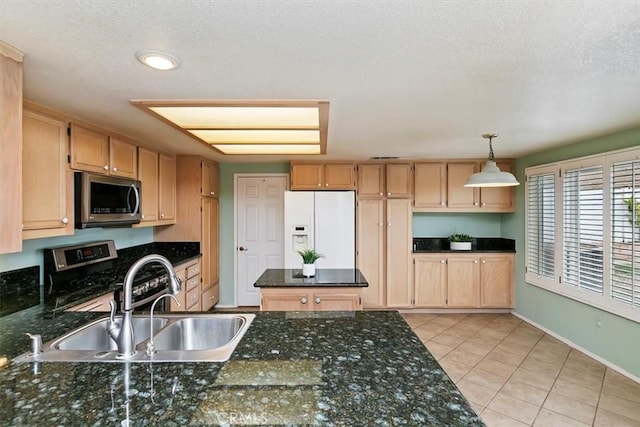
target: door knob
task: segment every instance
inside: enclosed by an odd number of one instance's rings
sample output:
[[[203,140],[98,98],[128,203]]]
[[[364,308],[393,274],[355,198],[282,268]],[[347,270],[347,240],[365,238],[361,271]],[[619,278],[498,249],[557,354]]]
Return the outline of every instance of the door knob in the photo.
[[[248,248],[244,248],[243,246],[239,246],[238,249],[240,251],[248,251]]]

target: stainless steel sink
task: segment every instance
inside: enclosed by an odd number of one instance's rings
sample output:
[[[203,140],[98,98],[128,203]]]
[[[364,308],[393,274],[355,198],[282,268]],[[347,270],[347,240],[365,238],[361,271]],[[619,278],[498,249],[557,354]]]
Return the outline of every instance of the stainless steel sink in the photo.
[[[133,323],[136,353],[131,359],[120,359],[116,357],[118,353],[115,343],[109,336],[106,327],[108,318],[99,319],[72,331],[43,345],[41,354],[35,355],[26,353],[13,360],[19,362],[49,361],[70,362],[146,362],[150,361],[165,362],[182,362],[201,361],[220,362],[227,361],[255,317],[255,314],[232,314],[210,314],[182,315],[162,314],[154,317],[154,344],[157,352],[151,356],[145,355],[145,347],[150,338],[150,316],[133,316]]]
[[[69,333],[53,341],[51,346],[58,350],[75,350],[98,351],[117,351],[116,343],[111,339],[107,331],[107,323],[108,319],[100,319],[91,323]],[[150,320],[148,316],[135,316],[131,318],[134,331],[135,343],[137,345],[149,338],[150,330]],[[154,317],[153,322],[153,326],[154,330],[158,330],[168,323],[168,318]],[[116,321],[121,321],[121,318],[116,317]]]

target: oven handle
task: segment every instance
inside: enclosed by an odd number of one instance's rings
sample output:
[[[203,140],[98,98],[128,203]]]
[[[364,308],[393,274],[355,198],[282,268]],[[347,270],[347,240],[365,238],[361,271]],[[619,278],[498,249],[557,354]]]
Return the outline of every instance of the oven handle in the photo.
[[[166,294],[166,289],[165,289],[151,296],[147,297],[142,300],[138,301],[132,303],[132,308],[136,308],[148,303],[149,302],[151,302],[160,296]]]

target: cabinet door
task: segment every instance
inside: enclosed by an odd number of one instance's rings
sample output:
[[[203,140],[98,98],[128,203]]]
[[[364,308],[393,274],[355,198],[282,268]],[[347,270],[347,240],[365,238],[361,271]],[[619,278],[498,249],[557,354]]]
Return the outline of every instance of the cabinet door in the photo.
[[[283,289],[261,289],[261,311],[306,311],[310,310],[310,296],[307,292]]]
[[[169,220],[175,220],[176,216],[176,161],[174,157],[160,152],[159,157],[159,214],[160,220],[168,221]]]
[[[410,279],[410,272],[412,245],[412,218],[411,201],[407,199],[391,199],[386,202],[387,206],[386,213],[387,220],[386,241],[386,258],[387,262],[386,281],[386,291],[387,307],[406,307],[412,305],[413,285]]]
[[[110,174],[112,175],[137,179],[137,148],[135,145],[121,141],[112,137],[109,137],[109,154]]]
[[[218,247],[218,226],[219,204],[217,199],[207,198],[202,198],[202,236],[200,245],[202,256],[202,280],[203,288],[207,288],[217,283],[219,272]]]
[[[203,290],[201,298],[201,307],[202,311],[209,311],[218,301],[219,289],[218,285],[215,285]]]
[[[414,164],[414,207],[442,209],[446,207],[447,191],[447,184],[446,164],[442,162],[437,163],[418,163]]]
[[[322,188],[322,184],[324,181],[324,169],[322,164],[291,164],[291,190],[317,190]]]
[[[23,70],[22,61],[15,60],[23,55],[0,41],[0,183],[2,187],[0,194],[0,253],[20,252],[22,248],[22,236],[21,225],[23,217],[22,210],[22,170],[23,164],[21,143],[22,139],[23,83]]]
[[[350,190],[355,188],[355,168],[353,164],[325,164],[324,169],[324,188],[328,190]]]
[[[443,255],[435,256],[423,256],[422,255],[414,257],[414,275],[415,307],[446,307],[447,301],[447,268],[446,259]]]
[[[71,126],[70,148],[71,154],[71,168],[81,170],[105,174],[109,174],[109,141],[107,136],[98,132],[92,131],[73,124]]]
[[[480,263],[480,306],[494,308],[511,308],[513,305],[513,255],[491,255],[482,257]]]
[[[515,212],[515,207],[514,199],[515,197],[515,187],[485,187],[480,189],[480,207],[488,212]],[[501,171],[513,173],[513,163],[509,161],[503,162],[495,162]]]
[[[397,164],[393,163],[386,165],[386,196],[392,198],[410,198],[411,196],[412,185],[411,174],[411,164]]]
[[[201,165],[202,171],[202,178],[201,195],[205,197],[218,197],[219,193],[218,182],[219,171],[218,170],[218,166],[213,163],[205,161],[202,161]]]
[[[361,310],[362,308],[361,298],[358,292],[350,292],[344,291],[339,293],[333,292],[314,292],[311,301],[312,305],[311,309],[315,311],[350,311]]]
[[[479,207],[479,188],[463,187],[470,175],[478,171],[477,163],[473,162],[464,162],[462,163],[449,163],[447,166],[447,194],[448,202],[447,206],[450,208],[460,208],[473,209]]]
[[[211,223],[211,227],[209,235],[210,244],[211,276],[210,281],[215,285],[219,283],[219,211],[219,201],[215,198],[212,202]]]
[[[385,169],[383,164],[361,164],[357,166],[357,193],[359,198],[380,198],[384,196],[385,186]]]
[[[23,233],[23,238],[46,237],[60,235],[73,234],[73,218],[71,218],[73,202],[73,191],[67,192],[68,183],[66,156],[67,158],[67,137],[66,132],[67,126],[65,122],[31,111],[25,110],[23,114],[23,166],[22,170],[23,188],[23,230],[55,230],[49,233],[38,235],[34,233]]]
[[[364,307],[384,307],[385,282],[384,271],[385,239],[386,226],[384,222],[384,200],[368,199],[370,200],[359,200],[357,204],[357,266],[369,282],[369,286],[361,290]]]
[[[157,221],[159,216],[159,166],[158,153],[154,151],[139,147],[138,150],[138,178],[141,182],[141,206],[142,222]]]
[[[474,256],[450,256],[447,261],[447,303],[449,307],[458,307],[463,308],[478,307],[480,295],[479,259]]]

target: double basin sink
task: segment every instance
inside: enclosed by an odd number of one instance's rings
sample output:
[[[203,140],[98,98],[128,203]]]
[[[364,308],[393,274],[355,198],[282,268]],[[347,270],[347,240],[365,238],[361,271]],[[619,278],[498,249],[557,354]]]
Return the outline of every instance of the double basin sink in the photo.
[[[136,354],[124,360],[116,357],[118,353],[116,344],[107,333],[108,318],[101,318],[68,333],[43,345],[41,353],[35,355],[26,353],[13,360],[19,362],[49,361],[72,362],[145,362],[149,361],[164,362],[196,362],[200,361],[219,362],[227,361],[255,317],[255,314],[218,314],[184,315],[160,314],[153,317],[153,342],[157,353],[147,357],[145,350],[150,339],[151,320],[148,315],[132,315]],[[117,316],[115,320],[122,321]]]

